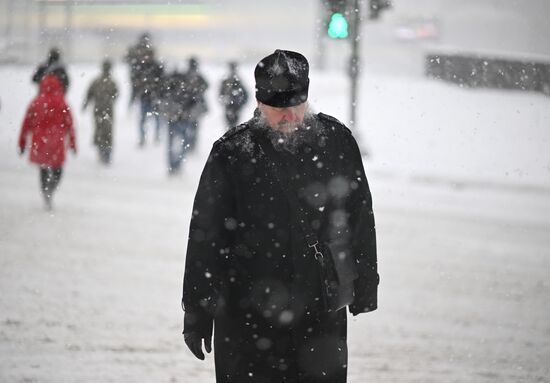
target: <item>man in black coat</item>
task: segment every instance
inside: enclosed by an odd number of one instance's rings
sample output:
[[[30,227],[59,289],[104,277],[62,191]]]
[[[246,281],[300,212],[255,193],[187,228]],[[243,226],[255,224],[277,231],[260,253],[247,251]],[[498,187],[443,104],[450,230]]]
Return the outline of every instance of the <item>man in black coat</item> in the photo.
[[[184,332],[185,342],[197,358],[204,359],[203,348],[210,353],[213,332],[217,382],[345,382],[347,373],[347,309],[329,310],[325,303],[320,264],[313,249],[308,246],[306,231],[312,231],[321,243],[328,244],[338,241],[343,252],[326,256],[339,257],[351,255],[356,278],[352,280],[354,297],[348,308],[353,315],[376,310],[378,281],[375,231],[371,196],[358,147],[350,131],[336,119],[321,113],[313,114],[308,107],[309,67],[306,58],[297,52],[278,50],[259,62],[255,69],[257,109],[251,120],[230,130],[214,144],[201,177],[193,208],[183,284]],[[290,196],[295,196],[301,213],[294,209]]]

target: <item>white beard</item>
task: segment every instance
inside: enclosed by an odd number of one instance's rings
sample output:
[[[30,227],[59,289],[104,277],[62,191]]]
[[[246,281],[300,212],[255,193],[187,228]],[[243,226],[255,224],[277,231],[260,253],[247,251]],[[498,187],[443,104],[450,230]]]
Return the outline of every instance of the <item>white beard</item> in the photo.
[[[285,123],[278,126],[282,129],[277,128],[273,128],[268,125],[264,116],[260,113],[258,120],[258,126],[266,131],[268,137],[276,150],[286,150],[292,153],[296,153],[297,150],[303,143],[315,141],[317,134],[315,127],[315,120],[308,106],[308,108],[301,123]]]

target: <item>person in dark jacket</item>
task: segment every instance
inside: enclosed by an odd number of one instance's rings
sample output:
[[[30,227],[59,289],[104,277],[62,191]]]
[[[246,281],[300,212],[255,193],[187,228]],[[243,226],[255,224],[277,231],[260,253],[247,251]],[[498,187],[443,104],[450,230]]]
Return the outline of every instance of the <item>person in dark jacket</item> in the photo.
[[[189,148],[190,137],[193,121],[191,115],[191,111],[194,106],[193,94],[190,90],[188,77],[185,73],[175,70],[166,77],[164,82],[161,109],[161,113],[167,122],[168,128],[168,171],[169,175],[177,174],[181,169],[181,165]]]
[[[321,113],[314,114],[308,106],[309,66],[305,57],[297,52],[278,50],[258,62],[255,70],[257,109],[252,119],[230,130],[214,144],[201,176],[193,207],[185,265],[182,305],[184,310],[184,340],[191,351],[198,359],[204,359],[203,349],[210,353],[212,333],[217,383],[242,382],[321,382],[344,383],[347,375],[347,313],[345,308],[331,310],[326,302],[322,260],[309,241],[312,236],[304,233],[309,230],[324,244],[340,243],[338,254],[324,253],[333,263],[338,259],[349,260],[354,273],[341,282],[349,282],[354,294],[347,307],[354,316],[377,309],[378,276],[375,229],[371,195],[358,146],[350,131],[335,118]],[[294,196],[301,208],[293,209],[290,196]]]
[[[152,44],[151,36],[148,32],[144,32],[139,38],[137,43],[129,47],[128,51],[123,60],[128,64],[129,68],[131,88],[130,99],[132,101],[137,97],[140,83],[140,75],[142,71],[142,67],[150,57],[155,57],[155,51]]]
[[[113,139],[114,103],[118,95],[118,88],[111,76],[111,69],[112,65],[110,60],[104,60],[102,64],[102,74],[92,82],[87,92],[85,100],[82,108],[84,111],[91,102],[94,106],[94,118],[95,126],[93,142],[98,149],[100,161],[106,165],[110,164],[112,151]]]
[[[136,96],[139,100],[140,104],[139,139],[139,145],[144,147],[146,140],[146,122],[148,118],[153,117],[155,124],[155,132],[154,139],[156,143],[160,142],[160,131],[161,125],[159,108],[161,101],[161,94],[164,72],[163,65],[153,57],[146,57],[141,66],[141,70],[136,79]]]
[[[163,66],[157,59],[151,41],[151,37],[149,33],[143,33],[137,43],[130,47],[124,59],[129,65],[131,85],[130,104],[139,99],[140,114],[139,125],[139,146],[144,147],[146,140],[146,122],[148,118],[153,117],[155,125],[155,132],[154,139],[156,143],[160,142],[160,136],[161,122],[159,114],[160,96],[164,72]]]
[[[188,151],[192,151],[194,150],[198,133],[200,119],[208,112],[208,106],[206,100],[206,90],[208,89],[209,85],[205,78],[201,73],[199,69],[199,60],[195,57],[191,57],[189,60],[188,69],[185,74],[187,83],[186,89],[192,101],[188,114],[189,118],[191,122],[191,126],[188,130]]]
[[[248,100],[248,94],[240,78],[237,73],[237,62],[229,62],[229,75],[223,79],[220,87],[219,96],[220,101],[225,110],[225,116],[228,130],[229,129],[236,126],[239,120],[241,110]]]
[[[65,157],[65,151],[70,147],[76,155],[76,142],[71,111],[64,99],[62,82],[53,74],[48,74],[41,79],[38,97],[34,98],[26,112],[19,139],[19,150],[21,155],[25,152],[27,144],[27,136],[32,134],[32,141],[30,149],[30,161],[40,166],[40,175],[41,189],[47,211],[52,209],[52,197],[61,179]]]
[[[39,65],[32,78],[32,82],[39,84],[45,75],[49,74],[53,74],[58,77],[63,87],[65,94],[69,86],[69,78],[66,70],[64,65],[61,60],[61,52],[58,48],[54,47],[50,49],[47,60],[43,63]]]

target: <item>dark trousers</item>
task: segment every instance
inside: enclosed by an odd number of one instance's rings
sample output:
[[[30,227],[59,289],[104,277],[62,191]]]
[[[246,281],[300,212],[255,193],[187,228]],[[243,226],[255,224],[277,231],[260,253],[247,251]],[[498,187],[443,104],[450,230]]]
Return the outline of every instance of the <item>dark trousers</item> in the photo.
[[[145,98],[142,98],[140,102],[140,121],[139,125],[140,141],[139,140],[140,145],[144,145],[146,137],[146,121],[149,116],[153,117],[155,121],[155,141],[160,141],[160,117],[157,111],[154,106],[153,101]]]
[[[185,120],[183,121],[173,121],[168,123],[168,164],[170,173],[174,173],[178,172],[185,157],[186,152],[190,149],[190,141],[192,129],[192,122]]]
[[[94,143],[98,149],[99,158],[102,163],[108,165],[109,163],[110,165],[113,139],[113,113],[112,109],[98,110],[96,108],[95,119],[95,124],[96,124],[94,136]]]
[[[271,326],[261,312],[235,309],[230,312],[221,313],[214,321],[214,352],[217,383],[240,383],[244,382],[265,383],[346,383],[348,358],[347,341],[347,327],[346,308],[334,313],[316,313],[308,309],[303,312],[299,321],[290,327]],[[272,323],[279,323],[275,315]],[[249,322],[257,327],[248,326]],[[288,313],[297,312],[289,309]]]
[[[108,165],[110,164],[111,160],[111,154],[112,150],[111,146],[104,145],[100,145],[99,147],[98,145],[98,152],[100,160],[103,164]]]
[[[62,168],[54,168],[46,166],[40,166],[40,172],[41,190],[45,200],[48,205],[50,204],[54,192],[57,188],[61,179],[62,173]]]

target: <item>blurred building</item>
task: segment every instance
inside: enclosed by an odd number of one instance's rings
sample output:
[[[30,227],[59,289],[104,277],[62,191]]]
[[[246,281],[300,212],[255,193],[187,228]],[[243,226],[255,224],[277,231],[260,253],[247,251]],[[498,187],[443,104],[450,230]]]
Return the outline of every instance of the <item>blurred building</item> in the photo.
[[[438,52],[479,55],[518,59],[550,60],[550,47],[547,36],[550,36],[550,24],[547,19],[550,12],[550,1],[546,0],[403,0],[393,0],[393,8],[383,13],[381,19],[373,22],[366,21],[363,30],[363,52],[365,63],[371,70],[419,74],[423,73],[426,54]]]
[[[0,0],[0,62],[34,62],[43,59],[52,44],[63,48],[67,61],[96,62],[103,56],[122,58],[127,48],[144,31],[150,32],[160,57],[169,61],[183,60],[193,53],[209,61],[226,62],[229,58],[253,62],[276,48],[300,50],[312,59],[314,65],[320,63],[319,42],[323,41],[324,51],[322,58],[328,68],[346,68],[350,50],[348,42],[330,40],[324,36],[326,23],[323,19],[321,0],[288,0],[266,1],[229,0]],[[476,52],[523,57],[550,57],[550,45],[547,41],[550,31],[547,16],[550,12],[550,0],[392,0],[393,8],[383,12],[379,20],[364,19],[360,44],[363,67],[369,70],[408,74],[422,74],[426,52],[441,50],[453,52]],[[360,0],[365,17],[369,0]]]
[[[266,45],[282,46],[311,53],[311,42],[314,38],[315,17],[303,17],[313,14],[317,5],[316,0],[300,0],[301,19],[299,23],[294,1],[261,2],[240,0],[174,0],[170,1],[147,0],[0,0],[0,61],[34,62],[44,57],[50,45],[57,45],[63,48],[68,61],[97,61],[101,56],[122,57],[129,45],[135,43],[139,35],[146,31],[150,32],[160,57],[167,60],[187,58],[192,53],[208,59],[224,61],[230,58],[245,61],[251,54],[256,61],[258,55],[265,55]]]

